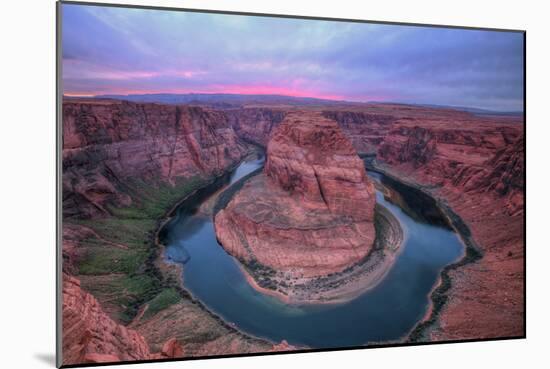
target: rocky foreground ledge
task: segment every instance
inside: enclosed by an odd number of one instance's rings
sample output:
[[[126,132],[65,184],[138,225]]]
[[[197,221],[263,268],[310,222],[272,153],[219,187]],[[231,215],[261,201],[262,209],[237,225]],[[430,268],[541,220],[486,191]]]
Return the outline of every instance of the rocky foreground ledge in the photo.
[[[264,171],[248,180],[229,202],[215,217],[216,234],[223,247],[241,262],[252,286],[281,298],[289,303],[330,302],[351,298],[381,278],[384,253],[380,253],[381,247],[375,247],[376,230],[385,231],[379,240],[387,239],[396,251],[402,238],[399,226],[391,214],[382,210],[375,212],[375,193],[373,184],[367,177],[363,162],[336,122],[317,112],[290,112],[273,133],[267,149],[267,159]],[[376,250],[378,257],[369,261]]]

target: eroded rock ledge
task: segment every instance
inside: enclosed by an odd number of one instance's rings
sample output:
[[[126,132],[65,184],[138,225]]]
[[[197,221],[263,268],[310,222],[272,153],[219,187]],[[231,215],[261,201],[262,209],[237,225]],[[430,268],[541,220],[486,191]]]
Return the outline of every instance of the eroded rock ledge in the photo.
[[[109,363],[121,361],[162,359],[169,358],[175,358],[184,356],[184,351],[181,345],[175,338],[171,338],[163,344],[160,352],[151,352],[149,346],[144,337],[137,332],[115,322],[104,312],[99,303],[92,295],[82,290],[78,279],[63,273],[63,364],[104,363]]]
[[[336,122],[314,112],[293,112],[288,114],[274,132],[268,145],[266,166],[263,172],[249,179],[226,206],[215,215],[215,224],[218,240],[229,253],[241,261],[252,285],[293,303],[332,301],[348,298],[369,285],[364,279],[368,274],[370,280],[381,273],[370,273],[374,264],[368,260],[375,249],[375,224],[395,224],[390,213],[379,211],[375,220],[375,195],[373,183],[367,177],[363,162]],[[387,238],[401,242],[401,238],[392,227],[385,227]]]

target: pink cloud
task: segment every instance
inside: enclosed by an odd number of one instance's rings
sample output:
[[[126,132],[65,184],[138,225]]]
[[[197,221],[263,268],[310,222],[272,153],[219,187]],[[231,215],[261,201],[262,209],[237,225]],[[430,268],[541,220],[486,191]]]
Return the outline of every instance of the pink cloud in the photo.
[[[163,89],[150,89],[146,88],[140,89],[110,88],[112,87],[101,88],[92,92],[88,91],[71,91],[64,94],[68,96],[89,96],[105,94],[118,94],[122,95],[139,94],[171,93],[175,94],[198,93],[216,93],[262,95],[281,95],[299,97],[310,97],[333,100],[345,100],[345,96],[298,88],[296,87],[291,87],[264,85],[214,85],[196,89],[181,88]]]
[[[301,89],[300,87],[296,87],[302,83],[290,83],[288,87],[284,86],[262,85],[217,85],[210,89],[209,93],[223,93],[246,94],[284,95],[286,96],[305,97],[311,97],[334,100],[343,100],[344,96],[306,89]]]

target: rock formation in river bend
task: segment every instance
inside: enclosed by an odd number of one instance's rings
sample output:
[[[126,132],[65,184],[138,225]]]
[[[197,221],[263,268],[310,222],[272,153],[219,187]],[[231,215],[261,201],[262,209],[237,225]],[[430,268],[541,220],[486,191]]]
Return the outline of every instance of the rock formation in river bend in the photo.
[[[128,194],[133,181],[174,184],[179,178],[206,177],[221,173],[244,156],[246,149],[236,135],[223,113],[190,106],[178,106],[147,103],[143,104],[112,100],[69,100],[63,103],[63,211],[65,217],[90,217],[109,214],[109,206],[128,206],[133,200]]]
[[[252,268],[266,268],[285,273],[291,277],[315,277],[341,271],[363,259],[371,249],[375,236],[373,221],[375,201],[374,188],[367,176],[362,161],[335,121],[325,118],[318,112],[293,112],[287,114],[284,120],[273,133],[267,149],[267,160],[264,172],[248,180],[223,210],[216,215],[215,222],[217,237],[226,250]]]
[[[322,204],[328,208],[332,214],[349,216],[358,221],[372,221],[375,201],[373,186],[367,177],[363,162],[358,156],[350,142],[336,122],[314,114],[293,113],[273,134],[267,149],[267,159],[264,171],[271,181],[294,196],[301,198],[304,207]]]

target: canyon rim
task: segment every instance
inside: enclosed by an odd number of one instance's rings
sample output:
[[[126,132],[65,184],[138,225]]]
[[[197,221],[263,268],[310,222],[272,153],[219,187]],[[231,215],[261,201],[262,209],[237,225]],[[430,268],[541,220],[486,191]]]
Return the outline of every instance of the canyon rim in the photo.
[[[95,6],[63,3],[62,88],[60,92],[61,176],[60,365],[65,366],[300,351],[354,347],[525,337],[525,118],[523,102],[523,32],[376,24],[338,22]],[[183,37],[193,31],[198,40]]]

